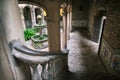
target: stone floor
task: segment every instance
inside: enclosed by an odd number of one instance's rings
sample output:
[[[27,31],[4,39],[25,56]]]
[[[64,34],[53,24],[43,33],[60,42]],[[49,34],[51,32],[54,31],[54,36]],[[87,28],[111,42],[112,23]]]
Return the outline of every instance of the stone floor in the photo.
[[[119,79],[115,76],[107,72],[104,67],[97,53],[98,45],[90,40],[90,37],[88,31],[85,29],[78,29],[76,30],[71,33],[70,40],[68,42],[68,49],[70,50],[69,53],[68,60],[69,72],[64,76],[64,80],[120,80],[120,79]]]

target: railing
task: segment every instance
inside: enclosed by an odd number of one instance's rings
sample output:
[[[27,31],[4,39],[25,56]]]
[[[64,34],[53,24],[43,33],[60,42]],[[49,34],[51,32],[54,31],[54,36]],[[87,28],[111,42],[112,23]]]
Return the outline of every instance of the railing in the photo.
[[[61,52],[55,53],[45,52],[37,50],[33,50],[27,47],[18,41],[14,41],[13,46],[13,52],[12,52],[14,57],[28,64],[29,64],[29,65],[31,69],[32,80],[60,80],[56,77],[59,77],[57,76],[61,74],[59,73],[64,71],[62,70],[67,70],[68,68],[67,63],[67,59],[68,55],[66,51],[66,53]],[[37,66],[40,65],[42,66],[42,69],[41,74],[39,74],[40,70],[39,72]]]

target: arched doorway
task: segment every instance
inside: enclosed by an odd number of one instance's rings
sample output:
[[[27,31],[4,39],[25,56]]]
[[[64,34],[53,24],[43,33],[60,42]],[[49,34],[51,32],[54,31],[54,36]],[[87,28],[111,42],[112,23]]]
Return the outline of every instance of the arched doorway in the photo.
[[[93,33],[92,40],[98,44],[98,55],[99,53],[99,52],[102,40],[103,32],[105,23],[107,16],[106,15],[106,11],[104,10],[98,10],[98,11],[95,17],[94,18],[94,28]]]
[[[101,28],[102,27],[104,26],[102,26],[103,22],[103,17],[106,16],[106,11],[102,10],[99,10],[94,18],[94,27],[92,39],[93,41],[99,43],[100,42]]]

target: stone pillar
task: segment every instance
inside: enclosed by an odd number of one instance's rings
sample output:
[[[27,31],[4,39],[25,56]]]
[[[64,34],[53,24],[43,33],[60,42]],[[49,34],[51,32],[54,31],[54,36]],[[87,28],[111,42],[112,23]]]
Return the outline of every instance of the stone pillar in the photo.
[[[24,7],[21,6],[20,8],[20,12],[22,23],[24,31],[26,29],[25,24],[24,15],[23,11]]]
[[[70,29],[71,25],[71,13],[70,15],[71,11],[71,5],[69,3],[67,7],[67,13],[68,11],[67,16],[67,40],[71,39],[70,38],[70,31],[71,27]]]
[[[64,24],[65,20],[65,16],[62,16],[63,29],[62,33],[61,34],[61,49],[65,49],[65,22]]]
[[[70,33],[72,29],[72,11],[70,11]]]
[[[1,16],[4,27],[5,32],[7,39],[8,43],[9,42],[15,39],[18,40],[24,41],[24,36],[22,21],[20,15],[18,4],[17,0],[1,0],[0,5],[0,16]]]
[[[41,10],[42,14],[41,12],[42,19],[42,23],[45,24],[44,15],[44,10],[42,8]]]
[[[70,38],[70,13],[68,11],[67,16],[67,40],[71,39]]]
[[[32,22],[32,26],[33,28],[36,24],[36,20],[35,13],[35,9],[33,5],[31,7],[31,16]]]
[[[63,39],[62,42],[62,46],[63,44],[62,48],[65,49],[67,48],[67,5],[64,1],[61,5],[61,6],[63,10],[63,14],[62,12],[63,16],[62,15],[63,22],[63,28],[64,30],[62,38]]]
[[[48,24],[48,34],[49,42],[48,40],[49,44],[49,51],[52,52],[56,52],[60,51],[60,32],[59,25],[59,21],[56,21],[55,23],[51,21],[47,22]]]
[[[63,21],[64,31],[64,35],[65,45],[65,49],[67,46],[67,13],[64,13],[63,17]]]
[[[63,25],[64,31],[63,35],[64,33],[63,38],[63,43],[65,50],[67,46],[67,13],[65,11],[63,14]]]
[[[50,17],[46,16],[47,20],[47,27],[48,31],[47,29],[48,33],[48,37],[49,49],[50,52],[56,52],[61,51],[60,46],[60,22],[59,18],[60,20],[59,9],[54,8],[56,9],[54,9],[55,11],[50,10],[49,12],[49,16]],[[56,10],[57,10],[57,11],[56,12]],[[53,12],[54,12],[54,13],[53,14]],[[53,16],[54,16],[54,17],[53,18]]]
[[[49,46],[49,51],[52,52],[56,52],[60,51],[60,32],[59,25],[59,21],[55,21],[57,22],[55,23],[51,21],[49,21],[48,23],[47,21],[48,27],[48,38],[49,42],[48,40]]]

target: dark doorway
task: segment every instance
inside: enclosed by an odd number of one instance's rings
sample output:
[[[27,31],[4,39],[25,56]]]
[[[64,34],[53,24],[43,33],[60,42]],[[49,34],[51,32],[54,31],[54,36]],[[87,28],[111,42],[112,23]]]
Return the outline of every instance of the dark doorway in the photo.
[[[100,41],[102,29],[103,25],[103,21],[105,20],[106,12],[101,10],[99,11],[98,12],[94,18],[94,28],[93,32],[92,41],[93,41],[97,43],[101,42]]]

